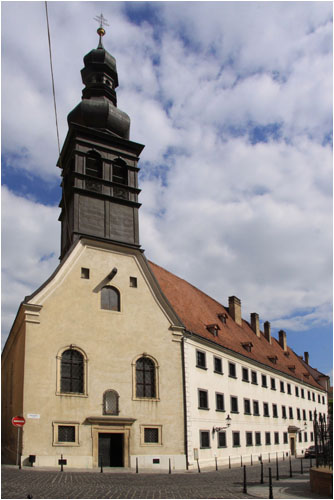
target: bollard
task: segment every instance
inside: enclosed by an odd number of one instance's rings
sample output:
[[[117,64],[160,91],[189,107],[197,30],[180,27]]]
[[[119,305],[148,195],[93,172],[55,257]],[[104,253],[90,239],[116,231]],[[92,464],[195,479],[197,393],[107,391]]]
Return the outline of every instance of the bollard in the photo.
[[[312,468],[312,458],[310,455],[310,464],[309,468]]]
[[[27,499],[31,499],[34,497],[30,494],[28,494],[27,497]]]
[[[273,496],[272,479],[271,468],[269,468],[269,499],[273,499],[274,498]]]
[[[100,455],[100,473],[103,473],[103,462],[102,455]]]
[[[268,455],[268,462],[270,463],[271,462],[270,457],[270,452]]]
[[[289,465],[290,473],[290,477],[292,477],[292,468],[291,459],[291,455],[289,455]]]
[[[139,471],[138,466],[138,457],[136,457],[136,473],[140,472]]]
[[[61,468],[61,472],[63,472],[63,454],[61,454],[61,462],[60,460]]]
[[[241,456],[241,467],[243,467],[242,454]]]
[[[263,463],[261,460],[261,478],[260,483],[263,484],[264,484],[263,468]]]
[[[217,458],[215,455],[215,465],[216,471],[218,471],[218,467]]]
[[[22,467],[21,462],[22,456],[20,452],[19,457],[19,462],[18,467],[19,465],[19,469],[20,471]]]
[[[199,459],[197,459],[198,473],[201,473],[199,462]]]
[[[283,462],[285,459],[285,453],[283,451]]]
[[[169,457],[169,474],[171,474],[171,460]]]
[[[243,485],[243,493],[247,493],[246,477],[246,465],[244,465],[244,469],[243,480],[244,478]]]
[[[231,464],[230,455],[229,458],[229,469],[231,469]]]
[[[251,467],[253,464],[252,453],[251,456]]]
[[[301,474],[303,474],[303,462],[301,457]]]
[[[276,455],[276,480],[279,480],[279,472],[278,457],[276,453]]]

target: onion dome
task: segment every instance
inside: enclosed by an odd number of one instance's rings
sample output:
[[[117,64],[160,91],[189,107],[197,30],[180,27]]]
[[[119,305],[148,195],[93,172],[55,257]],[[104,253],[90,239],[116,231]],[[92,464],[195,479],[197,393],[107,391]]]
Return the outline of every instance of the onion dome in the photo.
[[[102,37],[106,32],[101,26],[97,31],[100,37],[99,46],[84,56],[84,67],[81,71],[82,80],[85,86],[82,93],[82,101],[67,115],[68,124],[74,123],[93,128],[106,130],[125,139],[129,139],[130,119],[126,113],[117,108],[117,98],[115,90],[118,86],[118,78],[115,58],[105,50],[102,44]]]

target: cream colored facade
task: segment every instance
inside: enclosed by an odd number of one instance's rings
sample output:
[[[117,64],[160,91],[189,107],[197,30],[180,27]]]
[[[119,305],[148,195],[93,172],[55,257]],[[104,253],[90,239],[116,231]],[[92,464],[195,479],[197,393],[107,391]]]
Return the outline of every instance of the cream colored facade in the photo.
[[[10,389],[3,392],[3,451],[6,462],[15,462],[17,429],[11,425],[11,417],[21,414],[26,420],[22,437],[22,463],[26,465],[29,455],[36,455],[36,466],[57,466],[61,454],[67,460],[67,466],[90,468],[98,466],[99,456],[99,434],[117,434],[122,436],[122,461],[124,466],[138,467],[157,468],[168,468],[170,458],[174,469],[185,468],[184,424],[181,343],[181,326],[163,297],[141,251],[81,238],[52,277],[27,302],[22,304],[3,353],[3,384]],[[62,353],[69,348],[78,350],[84,357],[84,389],[82,394],[65,394],[60,391],[60,366]],[[136,360],[142,356],[150,358],[155,364],[156,393],[154,398],[136,398]],[[116,288],[120,295],[120,312],[101,309],[101,287],[107,284]],[[119,396],[119,415],[103,415],[103,394],[108,390],[115,390]],[[57,437],[58,425],[75,427],[75,442],[59,443]],[[145,443],[144,428],[154,428],[159,436],[159,443]],[[89,269],[89,280],[82,277],[82,268]],[[137,279],[137,287],[131,286],[129,277]],[[118,270],[111,280],[108,276],[114,267]]]
[[[197,336],[193,335],[184,339],[185,386],[186,400],[187,439],[188,458],[190,468],[197,468],[197,457],[201,466],[214,466],[216,458],[219,465],[235,464],[257,462],[260,456],[265,460],[276,460],[276,453],[281,460],[289,454],[301,456],[305,449],[314,444],[313,435],[313,415],[314,409],[327,417],[327,393],[325,389],[323,391],[274,369],[213,344]],[[199,391],[207,392],[207,408],[200,408]],[[216,393],[224,396],[224,410],[217,410]],[[201,432],[209,433],[209,446],[202,446],[201,439]],[[214,357],[221,360],[222,373],[215,372]],[[225,433],[226,446],[219,446],[218,432]],[[237,398],[237,412],[233,411],[231,404],[231,397]],[[235,377],[229,376],[229,362],[235,366]],[[233,444],[233,433],[239,433],[239,445]],[[201,361],[205,360],[205,366],[199,366],[197,352],[202,353]],[[251,433],[252,445],[246,443],[246,433]],[[268,405],[269,416],[264,416],[264,402]],[[245,400],[249,401],[250,409],[249,413],[245,411]],[[244,380],[242,369],[247,369],[248,381]],[[256,444],[256,433],[260,433],[261,444]],[[256,373],[257,384],[252,383],[252,372]],[[262,374],[266,377],[267,387],[262,386]],[[258,403],[258,416],[254,410],[254,401]],[[270,433],[270,444],[266,444],[266,433]],[[278,443],[275,445],[275,433],[278,433]],[[277,415],[275,418],[273,405],[276,405]],[[226,419],[228,415],[231,419],[229,427]],[[286,418],[281,414],[285,406]],[[272,389],[272,378],[275,389]],[[214,430],[221,427],[220,431]]]

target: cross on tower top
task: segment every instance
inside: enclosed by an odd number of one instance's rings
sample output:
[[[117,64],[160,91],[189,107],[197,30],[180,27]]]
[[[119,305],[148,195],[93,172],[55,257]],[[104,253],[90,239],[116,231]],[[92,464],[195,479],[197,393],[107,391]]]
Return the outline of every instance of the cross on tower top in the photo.
[[[98,48],[103,48],[102,41],[102,36],[106,35],[104,34],[106,33],[104,27],[103,29],[104,24],[105,26],[109,26],[106,19],[104,17],[102,13],[101,12],[100,16],[97,16],[93,19],[100,23],[99,29],[98,27],[97,32],[100,38],[99,39],[99,43]]]

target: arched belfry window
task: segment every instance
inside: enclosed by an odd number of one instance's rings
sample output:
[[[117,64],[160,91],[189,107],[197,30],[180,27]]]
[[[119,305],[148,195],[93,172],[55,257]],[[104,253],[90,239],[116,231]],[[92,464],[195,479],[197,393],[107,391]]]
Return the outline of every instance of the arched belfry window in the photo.
[[[144,356],[136,360],[136,397],[141,398],[156,398],[156,367],[154,361],[148,357]]]
[[[119,397],[118,393],[114,390],[108,390],[104,393],[103,398],[103,414],[108,415],[118,415],[119,413]]]
[[[104,309],[115,311],[120,311],[120,295],[119,291],[115,288],[111,286],[106,286],[102,288],[101,293],[101,308]]]
[[[85,171],[86,175],[91,177],[95,177],[96,179],[86,179],[86,189],[97,192],[102,192],[102,186],[101,182],[97,180],[98,179],[102,179],[103,175],[102,174],[102,160],[100,155],[95,151],[90,151],[86,157],[86,162]]]
[[[61,393],[73,393],[84,394],[84,357],[78,350],[70,348],[64,351],[61,356],[60,385],[60,389]]]
[[[112,169],[112,182],[119,184],[126,186],[128,185],[128,171],[126,163],[122,159],[118,159],[113,162]],[[114,196],[120,198],[124,199],[128,199],[128,190],[118,186],[114,186],[113,191]]]

